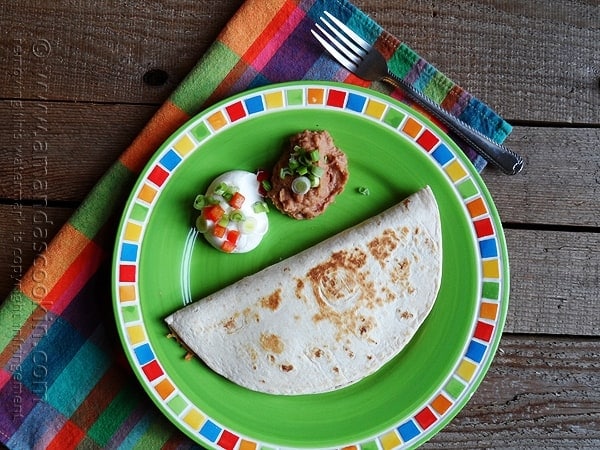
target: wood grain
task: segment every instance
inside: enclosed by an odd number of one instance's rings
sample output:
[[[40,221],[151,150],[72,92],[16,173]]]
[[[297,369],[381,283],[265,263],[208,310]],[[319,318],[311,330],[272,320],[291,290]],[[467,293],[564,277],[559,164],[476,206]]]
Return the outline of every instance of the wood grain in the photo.
[[[19,200],[45,200],[79,202],[83,199],[98,180],[138,134],[154,112],[157,107],[140,105],[104,104],[89,103],[85,104],[11,100],[0,102],[0,116],[10,119],[0,124],[0,157],[5,164],[0,165],[0,198]]]
[[[516,127],[508,142],[513,149],[523,156],[525,163],[523,171],[516,176],[508,177],[495,169],[485,169],[483,177],[493,197],[503,221],[518,224],[534,224],[600,227],[600,159],[597,152],[600,147],[600,128],[561,128],[539,127]]]
[[[600,296],[600,233],[592,233],[509,229],[506,233],[511,271],[511,292],[506,327],[508,332],[565,335],[577,335],[600,336],[600,306],[598,300]]]
[[[146,103],[161,103],[182,80],[212,43],[229,18],[239,7],[241,0],[228,1],[206,0],[200,5],[194,0],[115,1],[105,0],[91,2],[77,0],[49,2],[5,2],[0,13],[0,26],[8,41],[3,49],[7,54],[5,59],[8,63],[0,66],[0,75],[4,81],[0,86],[0,98],[26,98],[94,102]],[[143,83],[144,74],[155,67],[167,72],[168,78],[161,86],[153,86]]]
[[[445,429],[422,448],[591,448],[600,447],[600,348],[600,339],[588,339],[575,342],[570,338],[542,337],[522,335],[504,335],[494,361],[481,385],[467,405]]]
[[[408,3],[391,1],[361,2],[385,28],[399,37],[437,67],[479,98],[493,106],[505,117],[511,120],[520,120],[571,123],[600,123],[600,69],[597,58],[600,51],[600,8],[595,0],[582,0],[558,2],[547,0],[535,0],[523,2],[507,0],[457,0],[434,2],[422,0]]]
[[[594,1],[572,1],[556,3],[550,0],[519,2],[503,0],[433,2],[424,0],[412,2],[374,1],[361,0],[355,3],[461,85],[495,108],[508,119],[569,123],[600,123],[599,69],[597,59],[600,48],[600,9]],[[135,103],[158,103],[164,100],[206,50],[227,20],[241,4],[241,0],[226,2],[208,1],[199,6],[193,0],[140,2],[129,0],[115,5],[107,0],[91,3],[79,0],[75,2],[38,2],[27,10],[21,2],[7,2],[0,13],[0,27],[11,39],[6,48],[8,64],[0,66],[0,74],[7,82],[0,85],[0,98],[20,98],[24,95],[60,100]],[[148,86],[142,82],[144,73],[153,68],[160,68],[168,73],[168,81],[163,86]],[[537,45],[532,47],[530,36],[537,36]],[[42,48],[41,43],[50,49],[46,56]]]

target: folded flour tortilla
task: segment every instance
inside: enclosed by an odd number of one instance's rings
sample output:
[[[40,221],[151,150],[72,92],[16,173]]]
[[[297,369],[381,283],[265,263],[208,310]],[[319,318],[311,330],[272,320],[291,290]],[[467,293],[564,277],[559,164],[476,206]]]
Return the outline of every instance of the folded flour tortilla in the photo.
[[[331,391],[358,381],[376,371],[403,349],[429,314],[437,296],[441,279],[442,253],[440,219],[437,205],[431,190],[427,187],[393,207],[300,253],[241,280],[168,316],[165,320],[180,342],[199,357],[213,370],[237,384],[255,391],[283,395],[310,394]]]

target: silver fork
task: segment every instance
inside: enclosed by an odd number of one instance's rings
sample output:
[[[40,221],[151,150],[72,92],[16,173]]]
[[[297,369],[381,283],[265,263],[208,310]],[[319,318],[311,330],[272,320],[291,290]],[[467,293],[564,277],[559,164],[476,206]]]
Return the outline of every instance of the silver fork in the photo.
[[[448,112],[405,81],[391,72],[383,55],[375,48],[331,14],[325,10],[325,17],[320,17],[321,25],[317,23],[311,32],[321,44],[341,65],[361,78],[370,81],[383,81],[403,90],[412,100],[437,118],[449,128],[459,138],[476,151],[489,162],[501,169],[506,174],[513,175],[520,172],[524,164],[523,159],[513,151],[504,146],[497,143]]]

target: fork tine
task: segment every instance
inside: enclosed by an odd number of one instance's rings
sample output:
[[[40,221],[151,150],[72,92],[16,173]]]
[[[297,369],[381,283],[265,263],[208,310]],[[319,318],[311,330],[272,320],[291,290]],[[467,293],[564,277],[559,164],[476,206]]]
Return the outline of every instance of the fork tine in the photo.
[[[337,39],[333,39],[332,43],[339,45],[335,45],[342,51],[350,51],[354,54],[360,57],[364,57],[366,53],[364,49],[358,46],[347,37],[339,30],[330,23],[324,17],[320,17],[320,19],[330,32],[334,34]],[[344,45],[347,48],[343,48]],[[358,63],[360,61],[354,61]]]
[[[314,30],[310,30],[313,35],[319,42],[335,59],[339,63],[349,71],[354,72],[357,68],[357,64],[353,62],[340,52],[323,37]],[[321,32],[328,36],[328,39],[333,39],[327,32],[317,25]],[[332,41],[335,42],[335,40]]]
[[[345,46],[343,42],[333,36],[324,28],[318,24],[315,24],[315,26],[322,34],[328,41],[330,45],[334,47],[339,51],[342,56],[349,60],[358,65],[362,60],[363,55],[354,53],[352,49]]]
[[[366,41],[338,19],[330,13],[328,11],[324,11],[324,14],[334,23],[351,39],[358,45],[366,52],[370,50],[372,46]]]

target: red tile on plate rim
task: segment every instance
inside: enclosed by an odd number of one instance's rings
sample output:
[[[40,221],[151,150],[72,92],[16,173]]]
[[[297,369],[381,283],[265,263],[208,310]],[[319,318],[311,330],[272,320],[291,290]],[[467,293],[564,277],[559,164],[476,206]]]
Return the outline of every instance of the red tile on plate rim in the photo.
[[[347,94],[348,93],[333,89],[329,91],[327,98],[327,105],[342,108],[344,105],[346,98]]]

